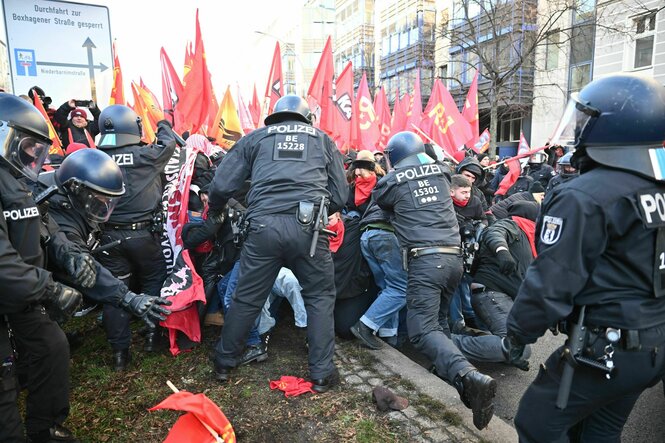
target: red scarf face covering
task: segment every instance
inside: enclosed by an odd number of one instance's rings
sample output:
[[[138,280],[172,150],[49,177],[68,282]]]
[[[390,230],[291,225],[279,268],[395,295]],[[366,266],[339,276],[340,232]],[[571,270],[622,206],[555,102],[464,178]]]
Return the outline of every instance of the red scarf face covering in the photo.
[[[453,202],[455,206],[461,207],[465,207],[467,205],[470,200],[471,199],[465,200],[457,200],[456,198],[452,197]]]
[[[373,174],[366,178],[358,176],[355,180],[355,189],[354,200],[356,207],[364,203],[369,199],[371,192],[375,186],[377,179],[376,175]]]
[[[529,241],[534,258],[538,256],[537,255],[535,244],[535,222],[528,219],[516,216],[511,216],[511,218],[525,234]]]

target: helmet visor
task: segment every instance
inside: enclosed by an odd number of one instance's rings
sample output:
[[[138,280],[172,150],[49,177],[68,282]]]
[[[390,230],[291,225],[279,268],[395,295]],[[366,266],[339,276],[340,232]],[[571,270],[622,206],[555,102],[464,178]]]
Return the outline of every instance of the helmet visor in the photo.
[[[4,141],[3,157],[14,167],[25,176],[35,182],[48,154],[51,143],[48,141],[16,128],[10,127]]]
[[[120,197],[114,197],[99,193],[76,181],[73,181],[65,185],[70,200],[74,208],[84,215],[90,221],[102,223],[107,222],[117,202]]]
[[[550,145],[556,145],[572,147],[577,145],[581,140],[582,135],[589,122],[600,114],[598,110],[579,102],[577,94],[573,94],[567,105],[562,117],[550,141]]]

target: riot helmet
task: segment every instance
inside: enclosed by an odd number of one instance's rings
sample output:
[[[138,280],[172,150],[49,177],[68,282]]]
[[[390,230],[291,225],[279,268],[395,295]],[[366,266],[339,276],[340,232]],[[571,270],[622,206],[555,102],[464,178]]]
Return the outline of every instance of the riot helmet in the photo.
[[[48,108],[52,103],[52,98],[47,96],[45,96],[45,93],[43,89],[38,86],[34,86],[28,91],[28,95],[34,104],[34,96],[35,92],[41,100],[44,106],[44,107]]]
[[[84,149],[75,152],[65,158],[60,167],[55,173],[55,181],[58,186],[65,191],[73,207],[89,220],[95,222],[107,222],[118,200],[125,192],[122,172],[113,159],[105,153],[96,149]]]
[[[665,149],[662,144],[665,139],[665,87],[653,79],[627,74],[617,74],[595,80],[588,84],[576,95],[572,96],[551,141],[553,145],[572,146],[577,150],[572,158],[573,166],[580,158],[587,157],[599,164],[633,172],[655,180],[665,180],[665,168],[661,166],[665,161]]]
[[[423,142],[419,136],[412,132],[408,131],[404,131],[398,133],[391,137],[384,151],[388,155],[389,167],[395,168],[399,167],[433,163],[435,161],[426,154]]]
[[[40,170],[48,154],[51,143],[47,122],[39,111],[32,105],[19,97],[5,93],[0,93],[0,146],[2,146],[0,157],[10,168],[13,172],[21,174],[31,180],[36,182]]]
[[[571,164],[571,160],[574,152],[568,152],[562,156],[559,160],[557,164],[557,174],[563,178],[567,178],[572,177],[578,175],[577,169]]]
[[[302,98],[296,95],[286,95],[277,100],[274,107],[273,112],[264,119],[264,122],[266,126],[290,120],[300,121],[304,123],[311,124],[311,111],[306,101]]]
[[[528,161],[529,165],[538,165],[543,164],[548,160],[548,156],[545,152],[541,151],[536,152],[529,156]]]
[[[106,149],[139,144],[142,136],[142,122],[140,117],[129,107],[122,105],[111,105],[103,110],[99,116],[98,121],[101,137],[100,141],[97,145],[97,148]]]
[[[466,171],[471,174],[475,177],[474,182],[476,184],[481,183],[485,176],[485,171],[476,158],[472,157],[466,157],[456,166],[456,173],[464,175],[463,172]]]

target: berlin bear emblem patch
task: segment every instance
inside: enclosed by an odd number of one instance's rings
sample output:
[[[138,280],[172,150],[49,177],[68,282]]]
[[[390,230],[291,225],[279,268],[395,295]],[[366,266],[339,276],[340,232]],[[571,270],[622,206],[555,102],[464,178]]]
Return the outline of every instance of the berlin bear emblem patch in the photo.
[[[543,243],[550,245],[556,243],[559,239],[561,234],[563,222],[563,218],[548,216],[544,216],[543,221],[540,238]]]

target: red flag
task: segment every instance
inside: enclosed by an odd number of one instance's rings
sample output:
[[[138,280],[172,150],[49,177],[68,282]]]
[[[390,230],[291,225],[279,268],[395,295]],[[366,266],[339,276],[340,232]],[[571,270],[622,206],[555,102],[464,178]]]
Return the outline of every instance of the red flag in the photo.
[[[391,131],[390,138],[397,133],[405,130],[406,126],[407,117],[408,105],[410,101],[410,97],[408,93],[400,100],[399,95],[399,90],[397,90],[396,95],[391,122]]]
[[[207,124],[210,106],[212,105],[212,87],[210,73],[207,67],[205,52],[198,16],[199,13],[197,8],[196,19],[196,39],[195,50],[191,69],[184,78],[184,91],[179,104],[180,110],[183,114],[185,119],[185,126],[191,127],[191,133],[196,133],[203,125]]]
[[[353,68],[350,60],[335,82],[335,95],[332,119],[334,131],[333,130],[334,139],[342,144],[351,142],[351,130],[352,116],[355,111],[354,107]]]
[[[176,132],[180,132],[184,131],[183,125],[184,121],[182,114],[175,106],[183,95],[183,85],[170,60],[163,47],[160,49],[160,56],[162,76],[162,103],[164,112],[173,125]]]
[[[177,420],[163,443],[177,443],[188,442],[207,443],[216,441],[213,432],[222,438],[225,443],[235,443],[236,439],[233,427],[225,415],[217,405],[203,394],[195,394],[185,391],[180,391],[171,395],[157,405],[148,410],[152,411],[166,409],[188,412]]]
[[[239,86],[237,87],[238,107],[238,113],[242,129],[245,135],[251,132],[255,129],[250,110],[242,97],[241,92]]]
[[[407,119],[405,127],[405,130],[412,131],[412,125],[419,127],[423,117],[422,106],[421,92],[420,87],[420,76],[418,71],[416,74],[416,80],[414,86],[414,91],[410,101],[410,105],[407,114]]]
[[[377,148],[379,151],[383,151],[388,142],[391,131],[391,114],[386,94],[384,89],[382,86],[375,96],[374,107],[378,117],[380,137],[377,144]]]
[[[192,48],[192,42],[188,42],[186,45],[185,56],[183,70],[183,80],[191,70],[194,60],[194,52]]]
[[[434,84],[434,87],[427,106],[425,112],[421,127],[438,145],[452,155],[471,137],[471,129],[468,122],[461,115],[452,97],[441,81],[437,79]]]
[[[119,104],[120,105],[126,105],[124,94],[123,78],[120,64],[118,54],[116,49],[115,40],[113,43],[113,85],[110,96],[109,105]]]
[[[255,84],[254,83],[253,95],[252,100],[249,105],[249,109],[255,128],[262,126],[262,122],[260,121],[261,113],[261,105],[259,101]]]
[[[478,73],[476,70],[476,73],[468,91],[463,110],[462,115],[471,127],[472,137],[466,142],[466,146],[473,147],[478,140],[479,136],[479,124],[478,101]]]
[[[490,134],[488,129],[486,128],[480,136],[477,141],[471,148],[477,153],[482,153],[486,152],[489,148],[490,144]]]
[[[284,96],[283,80],[281,62],[281,55],[279,42],[276,42],[274,53],[264,97],[264,117],[271,114],[278,99]]]
[[[505,195],[508,190],[512,187],[519,177],[521,172],[521,167],[518,159],[512,159],[507,162],[509,167],[509,171],[500,183],[495,195]]]
[[[357,150],[365,149],[366,150],[374,151],[380,135],[377,116],[375,111],[369,91],[367,80],[365,72],[363,73],[358,90],[356,101],[354,117],[358,125],[354,129],[358,131],[356,137],[354,137],[355,146]]]
[[[43,106],[41,99],[38,93],[33,89],[33,105],[37,108],[44,118],[48,126],[49,134],[52,144],[49,149],[49,155],[54,154],[64,156],[65,155],[62,148],[62,143],[52,124],[44,107]]]
[[[334,104],[332,100],[333,94],[333,87],[334,69],[331,39],[329,36],[323,49],[319,63],[312,78],[308,92],[308,102],[311,110],[317,118],[315,125],[329,134],[333,133],[332,111]]]
[[[531,149],[527,141],[526,140],[522,131],[520,131],[520,137],[518,149],[518,155],[523,154],[530,151]]]
[[[210,103],[208,118],[206,122],[206,132],[208,135],[216,122],[215,121],[219,107],[219,104],[214,93],[215,92],[211,88],[212,94],[211,105]]]

